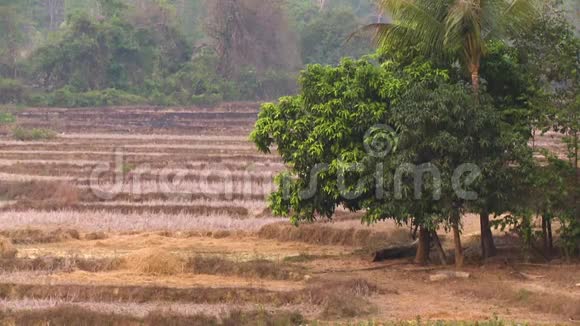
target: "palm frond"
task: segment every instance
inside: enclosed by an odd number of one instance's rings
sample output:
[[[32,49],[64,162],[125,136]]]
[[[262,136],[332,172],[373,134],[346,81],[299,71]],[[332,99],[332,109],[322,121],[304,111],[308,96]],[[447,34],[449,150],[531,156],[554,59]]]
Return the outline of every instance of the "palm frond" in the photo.
[[[540,1],[536,0],[512,0],[511,4],[505,10],[500,17],[498,17],[500,25],[506,26],[508,30],[515,31],[522,30],[528,27],[532,20],[539,14],[540,10]]]
[[[485,45],[482,35],[482,26],[481,9],[479,1],[473,0],[457,0],[450,8],[445,22],[446,26],[445,40],[444,45],[451,50],[459,49],[463,49],[464,58],[467,62],[472,63],[478,62],[484,49]]]
[[[378,45],[379,35],[384,34],[386,30],[392,27],[394,25],[391,23],[374,23],[366,25],[361,27],[355,31],[350,34],[345,41],[346,44],[351,41],[355,37],[365,34],[375,34],[371,36],[376,45]]]
[[[381,8],[390,13],[393,19],[393,23],[387,28],[383,28],[379,29],[376,35],[376,43],[380,46],[388,45],[394,47],[414,46],[426,55],[429,55],[442,53],[443,49],[444,24],[440,18],[444,16],[435,14],[437,10],[441,11],[440,0],[379,0],[379,4]]]

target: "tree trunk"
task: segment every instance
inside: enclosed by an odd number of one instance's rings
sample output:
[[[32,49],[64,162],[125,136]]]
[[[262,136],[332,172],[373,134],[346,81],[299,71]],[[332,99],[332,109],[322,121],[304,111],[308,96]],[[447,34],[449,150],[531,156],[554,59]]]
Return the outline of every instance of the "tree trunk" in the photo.
[[[543,215],[541,220],[542,222],[542,236],[544,253],[548,253],[548,243],[547,226],[547,222],[545,217]]]
[[[459,223],[458,221],[454,223],[453,224],[453,233],[454,237],[455,253],[455,263],[457,268],[461,268],[463,265],[464,258],[463,253],[463,251],[461,243],[461,236],[459,227]]]
[[[439,238],[435,230],[431,234],[432,240],[434,243],[435,248],[439,256],[440,261],[442,265],[447,265],[447,258],[443,249]]]
[[[553,243],[552,230],[552,226],[551,224],[552,222],[550,218],[548,218],[546,222],[547,229],[548,245],[547,250],[548,248],[548,256],[551,256],[551,254],[553,250]]]
[[[414,262],[421,265],[426,265],[428,261],[430,249],[430,231],[425,228],[422,225],[419,229],[419,241],[417,250]]]
[[[469,68],[471,75],[471,79],[473,90],[475,94],[479,94],[480,84],[480,79],[479,68],[480,70],[479,64],[471,64]]]
[[[481,250],[482,258],[487,258],[495,256],[497,254],[497,250],[494,243],[493,237],[490,226],[489,213],[485,211],[480,213],[481,240]]]

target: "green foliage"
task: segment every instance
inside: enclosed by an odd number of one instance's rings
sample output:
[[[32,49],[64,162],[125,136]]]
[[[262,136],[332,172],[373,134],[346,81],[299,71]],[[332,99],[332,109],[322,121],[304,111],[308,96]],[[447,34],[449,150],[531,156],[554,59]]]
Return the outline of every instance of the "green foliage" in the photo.
[[[501,111],[504,127],[511,128],[516,131],[527,137],[531,136],[531,110],[530,99],[535,96],[535,91],[529,79],[534,78],[526,68],[522,61],[517,49],[509,46],[505,41],[496,40],[487,42],[487,50],[486,57],[482,60],[481,71],[481,76],[484,80],[487,93],[491,95],[495,106]]]
[[[179,65],[187,60],[190,50],[182,36],[172,26],[162,29],[145,28],[132,25],[124,19],[116,18],[97,20],[85,14],[79,14],[70,17],[64,30],[57,35],[57,39],[37,50],[31,59],[32,71],[31,78],[40,79],[45,89],[57,89],[68,86],[79,92],[109,88],[128,89],[138,89],[144,80],[156,72],[163,73],[170,73],[178,69]]]
[[[370,41],[359,36],[349,40],[349,36],[358,29],[360,24],[358,18],[350,8],[338,8],[324,11],[306,24],[300,35],[301,39],[302,58],[304,63],[308,64],[312,63],[329,64],[337,65],[342,57],[349,57],[358,58],[370,52]]]
[[[99,5],[103,14],[107,17],[117,17],[123,14],[123,13],[127,8],[128,7],[126,3],[125,3],[121,0],[96,0]]]
[[[500,219],[495,220],[493,224],[502,230],[508,230],[517,234],[522,238],[524,254],[529,255],[542,234],[534,225],[534,221],[540,216],[551,223],[556,220],[560,223],[560,245],[563,255],[569,258],[579,252],[580,224],[576,216],[577,203],[575,199],[578,195],[579,190],[575,183],[575,169],[570,163],[558,158],[546,150],[542,150],[543,155],[547,158],[547,162],[540,163],[530,160],[519,166],[518,170],[519,176],[515,183],[510,184],[509,187],[514,187],[512,196],[509,200],[509,214]],[[501,188],[495,191],[503,192]]]
[[[273,144],[291,170],[275,178],[280,189],[270,197],[273,213],[280,215],[291,215],[294,222],[309,221],[319,216],[331,217],[338,204],[353,210],[367,210],[366,222],[374,222],[387,218],[394,218],[400,222],[409,222],[413,217],[416,223],[434,226],[450,217],[453,209],[467,207],[455,193],[451,180],[455,168],[464,163],[486,164],[491,160],[505,160],[505,156],[499,154],[506,150],[499,124],[499,116],[487,100],[481,103],[462,85],[450,84],[445,71],[433,69],[428,62],[417,62],[404,68],[391,61],[377,66],[365,60],[357,61],[345,60],[337,67],[310,66],[301,75],[302,92],[299,96],[281,98],[278,104],[264,104],[251,137],[261,151],[267,152]],[[404,177],[401,198],[393,198],[395,180],[394,171],[406,164],[420,165],[430,162],[440,170],[443,182],[440,186],[426,182],[423,197],[412,199],[414,181]],[[389,125],[395,128],[389,137],[394,151],[385,157],[369,155],[367,146],[386,139],[373,139],[373,129],[382,125]],[[302,195],[312,181],[316,181],[316,189],[310,198]],[[379,192],[376,185],[376,166],[385,179]],[[346,168],[346,190],[338,181]],[[438,191],[439,186],[443,195],[439,201],[429,197]],[[391,196],[377,197],[377,192],[391,193]],[[325,163],[325,169],[316,169]]]
[[[573,26],[568,23],[556,1],[547,1],[543,13],[534,23],[529,30],[521,33],[516,36],[515,46],[528,73],[529,79],[527,83],[535,92],[536,96],[532,99],[533,119],[536,128],[545,131],[552,128],[570,136],[580,128],[578,116],[580,108],[578,104],[580,62],[577,57],[580,52],[580,39],[575,35]]]
[[[71,107],[94,107],[117,106],[139,104],[143,104],[149,102],[145,98],[122,91],[115,89],[111,89],[97,90],[85,92],[76,92],[72,91],[72,88],[67,86],[60,89],[52,93],[46,95],[31,99],[31,103],[37,106]]]
[[[9,112],[0,112],[0,125],[4,125],[11,124],[16,122],[16,117],[15,119],[14,115]]]
[[[518,30],[524,30],[536,16],[539,0],[492,1],[488,2],[444,1],[421,0],[415,1],[397,0],[379,1],[382,9],[390,13],[393,18],[393,23],[380,23],[367,26],[367,29],[376,30],[376,40],[381,47],[401,48],[414,47],[419,53],[435,60],[441,60],[451,63],[458,61],[462,64],[464,71],[469,72],[474,90],[479,93],[479,76],[481,61],[487,51],[487,40],[502,39],[508,36],[508,32]]]
[[[268,71],[264,73],[259,73],[250,67],[240,68],[240,72],[234,79],[225,79],[217,73],[218,59],[212,52],[204,52],[193,59],[190,63],[186,64],[177,72],[161,80],[154,79],[146,81],[146,88],[151,102],[163,105],[185,105],[189,104],[200,105],[213,105],[224,100],[256,100],[273,98],[294,93],[296,86],[295,77],[287,73],[276,71]]]
[[[202,49],[190,60],[191,48],[176,26],[168,23],[164,17],[173,15],[174,11],[168,3],[148,4],[152,13],[144,13],[140,16],[129,16],[118,1],[105,1],[109,9],[102,9],[109,13],[106,18],[96,18],[85,13],[77,12],[69,16],[65,26],[46,44],[35,51],[29,61],[28,79],[31,83],[40,84],[47,94],[37,92],[28,99],[28,104],[39,106],[81,107],[151,103],[161,105],[213,105],[224,100],[255,100],[276,97],[294,93],[296,87],[295,78],[290,72],[270,71],[259,72],[251,66],[238,68],[241,73],[227,80],[218,74],[220,63],[214,53],[207,49]]]
[[[406,66],[389,59],[379,66],[367,60],[343,60],[338,67],[311,65],[300,75],[301,92],[298,96],[281,98],[278,104],[267,104],[263,106],[251,138],[262,152],[267,152],[274,144],[289,170],[275,178],[279,189],[270,196],[270,206],[276,215],[290,216],[294,223],[313,220],[319,217],[331,218],[339,204],[353,211],[365,210],[364,222],[371,223],[390,218],[400,223],[409,223],[435,229],[442,224],[446,226],[456,223],[461,212],[478,212],[484,207],[500,214],[519,207],[513,201],[525,186],[526,170],[513,168],[510,164],[528,164],[531,159],[531,150],[527,146],[527,138],[509,128],[504,128],[501,111],[496,108],[494,98],[486,94],[475,95],[465,84],[452,81],[445,70],[437,70],[428,62],[417,59]],[[391,149],[378,156],[368,148]],[[457,176],[457,169],[465,165],[469,169]]]
[[[515,43],[522,65],[526,71],[527,80],[521,83],[528,86],[533,92],[530,98],[530,123],[534,128],[543,132],[551,130],[563,134],[563,142],[567,145],[566,160],[544,150],[540,152],[548,161],[546,166],[535,166],[530,175],[528,212],[524,212],[522,216],[541,216],[549,221],[559,220],[561,225],[560,232],[561,247],[567,257],[580,252],[580,213],[578,205],[580,194],[578,159],[580,121],[579,116],[580,111],[579,80],[580,63],[578,55],[580,51],[580,41],[562,9],[560,0],[546,1],[542,13],[527,30],[517,34]],[[530,223],[522,225],[527,227]],[[534,232],[528,232],[533,236]]]
[[[26,21],[24,17],[24,13],[26,9],[23,2],[19,1],[5,0],[0,0],[0,79],[4,76],[12,78],[16,78],[17,73],[16,68],[19,57],[19,48],[27,41],[28,35],[25,31],[26,25]]]
[[[12,135],[14,139],[22,141],[48,140],[56,138],[57,134],[52,130],[39,128],[34,128],[30,129],[21,127],[16,127],[13,131]]]
[[[21,103],[25,97],[26,89],[22,82],[17,80],[11,79],[0,78],[0,104]]]

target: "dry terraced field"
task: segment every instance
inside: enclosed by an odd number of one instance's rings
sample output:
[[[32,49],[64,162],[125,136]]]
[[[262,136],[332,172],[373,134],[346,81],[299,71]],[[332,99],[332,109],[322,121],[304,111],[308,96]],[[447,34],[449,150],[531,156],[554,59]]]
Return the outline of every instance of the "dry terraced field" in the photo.
[[[477,259],[478,220],[473,216],[466,216],[464,239],[467,246],[469,279],[430,282],[431,273],[451,268],[437,265],[419,269],[406,258],[373,264],[368,256],[372,249],[411,241],[408,230],[387,222],[371,227],[359,224],[359,215],[340,210],[334,223],[318,223],[294,228],[284,219],[274,217],[266,207],[265,197],[273,188],[272,177],[284,168],[277,156],[259,154],[247,139],[258,113],[257,103],[235,103],[212,109],[190,108],[155,108],[27,109],[17,114],[20,126],[52,129],[60,133],[55,140],[25,142],[15,141],[7,134],[0,138],[0,240],[0,248],[12,245],[17,249],[0,259],[0,324],[15,325],[102,325],[180,325],[237,324],[264,325],[308,324],[314,321],[343,323],[360,321],[393,322],[420,320],[487,320],[491,318],[536,323],[576,323],[580,318],[579,264],[520,264],[511,251],[512,236],[497,233],[502,258],[484,264]],[[450,248],[449,236],[440,233],[445,246]]]

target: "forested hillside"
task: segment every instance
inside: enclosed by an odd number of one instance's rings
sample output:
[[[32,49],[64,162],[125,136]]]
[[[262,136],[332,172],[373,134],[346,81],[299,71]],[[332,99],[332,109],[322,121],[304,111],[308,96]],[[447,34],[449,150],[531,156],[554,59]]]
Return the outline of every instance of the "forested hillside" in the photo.
[[[297,73],[309,63],[337,65],[342,57],[357,57],[374,52],[368,35],[349,37],[363,25],[388,20],[388,14],[378,9],[374,0],[137,0],[0,0],[0,102],[25,104],[32,106],[100,106],[144,103],[160,105],[210,105],[221,101],[274,99],[282,95],[295,94]],[[572,0],[563,0],[564,8],[578,30],[578,4]]]
[[[369,40],[363,37],[347,38],[363,24],[382,20],[371,0],[279,0],[271,1],[249,0],[73,0],[0,0],[1,29],[0,44],[1,101],[7,103],[23,103],[36,106],[91,106],[145,103],[165,105],[211,104],[225,100],[262,100],[295,93],[297,72],[310,63],[337,64],[342,56],[358,57],[372,52]]]

